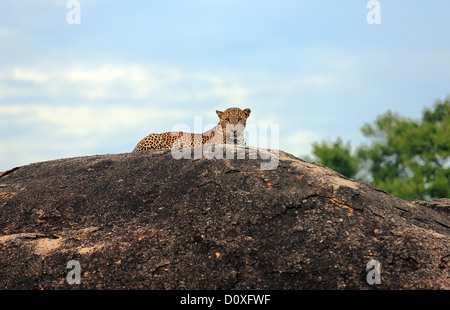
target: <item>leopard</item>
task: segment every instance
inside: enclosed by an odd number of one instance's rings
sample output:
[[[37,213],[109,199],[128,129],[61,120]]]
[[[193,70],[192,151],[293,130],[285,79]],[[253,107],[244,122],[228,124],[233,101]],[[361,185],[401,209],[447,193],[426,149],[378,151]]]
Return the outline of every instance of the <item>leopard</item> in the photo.
[[[236,107],[231,107],[222,112],[216,109],[216,113],[219,118],[219,123],[211,129],[203,133],[198,134],[183,132],[174,132],[154,133],[150,134],[141,140],[136,146],[132,152],[137,152],[154,149],[170,149],[174,147],[180,148],[201,146],[205,144],[223,144],[246,145],[244,135],[244,131],[248,117],[250,117],[251,109],[247,108],[243,110]]]

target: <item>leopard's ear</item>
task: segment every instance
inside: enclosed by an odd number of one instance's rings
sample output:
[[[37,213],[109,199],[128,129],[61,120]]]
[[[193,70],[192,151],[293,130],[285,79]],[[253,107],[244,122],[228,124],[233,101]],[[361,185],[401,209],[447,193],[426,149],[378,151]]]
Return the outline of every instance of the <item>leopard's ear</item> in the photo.
[[[246,109],[243,110],[243,111],[245,114],[247,118],[248,118],[251,112],[252,111],[248,108]]]
[[[216,111],[216,112],[219,117],[220,119],[221,117],[222,116],[224,112],[217,110]]]

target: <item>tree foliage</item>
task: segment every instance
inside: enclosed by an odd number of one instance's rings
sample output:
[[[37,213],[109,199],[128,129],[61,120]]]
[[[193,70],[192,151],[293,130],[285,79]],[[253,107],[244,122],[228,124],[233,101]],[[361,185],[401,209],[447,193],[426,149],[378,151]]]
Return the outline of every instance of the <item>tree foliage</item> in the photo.
[[[313,143],[313,153],[319,162],[347,176],[352,177],[358,176],[360,180],[369,181],[373,186],[408,200],[450,197],[450,95],[445,101],[438,101],[430,108],[424,109],[421,120],[415,120],[403,117],[396,113],[389,111],[377,117],[373,124],[366,124],[361,128],[362,132],[369,140],[371,144],[364,144],[356,148],[355,154],[351,154],[350,143],[344,144],[339,137],[336,142]]]
[[[323,141],[320,143],[313,143],[313,148],[315,156],[320,159],[320,163],[344,175],[349,177],[354,178],[358,171],[359,163],[357,159],[351,155],[351,146],[349,142],[344,145],[342,140],[339,137],[336,142],[327,142]]]

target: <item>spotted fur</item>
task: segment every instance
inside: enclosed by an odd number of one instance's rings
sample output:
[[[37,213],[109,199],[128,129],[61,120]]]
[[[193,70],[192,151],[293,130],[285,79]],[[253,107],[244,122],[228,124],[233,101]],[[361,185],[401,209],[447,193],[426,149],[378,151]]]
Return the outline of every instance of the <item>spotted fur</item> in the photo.
[[[245,145],[244,132],[246,121],[252,111],[249,109],[230,108],[222,112],[217,110],[216,112],[220,119],[218,124],[213,128],[201,134],[197,134],[182,132],[167,132],[159,134],[155,133],[150,134],[139,142],[133,151],[134,152],[142,151],[152,149],[170,149],[173,147],[180,147],[180,148],[188,146],[193,147],[202,145],[207,143],[220,144],[232,144]]]

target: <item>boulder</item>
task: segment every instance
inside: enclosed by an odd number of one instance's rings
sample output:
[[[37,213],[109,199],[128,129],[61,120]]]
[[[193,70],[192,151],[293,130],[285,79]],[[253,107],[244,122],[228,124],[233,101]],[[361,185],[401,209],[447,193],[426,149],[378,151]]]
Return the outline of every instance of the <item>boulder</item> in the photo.
[[[245,158],[212,159],[204,154],[190,159],[175,159],[170,150],[152,150],[135,153],[113,154],[71,158],[37,163],[15,168],[0,174],[0,289],[208,289],[215,290],[264,289],[268,290],[335,289],[450,289],[450,206],[448,198],[432,202],[408,202],[365,184],[346,177],[320,164],[307,162],[281,151],[271,153],[277,164],[269,169],[262,169],[267,160],[267,151],[245,147]]]

